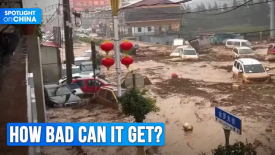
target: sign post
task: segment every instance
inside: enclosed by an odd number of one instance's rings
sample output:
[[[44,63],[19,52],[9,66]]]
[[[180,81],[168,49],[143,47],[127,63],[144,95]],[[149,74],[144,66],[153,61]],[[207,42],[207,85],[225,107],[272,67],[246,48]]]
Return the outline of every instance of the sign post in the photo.
[[[223,125],[223,127],[225,135],[225,142],[226,146],[229,146],[229,142],[230,132],[232,131],[240,135],[242,134],[242,120],[238,117],[225,111],[218,107],[215,107],[215,113],[216,121]]]

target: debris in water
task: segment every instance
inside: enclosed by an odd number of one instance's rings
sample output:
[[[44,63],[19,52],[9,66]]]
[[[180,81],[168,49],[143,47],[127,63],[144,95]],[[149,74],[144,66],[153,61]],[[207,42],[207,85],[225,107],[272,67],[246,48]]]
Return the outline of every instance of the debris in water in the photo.
[[[191,124],[187,123],[186,122],[183,126],[184,130],[187,131],[193,131],[193,126]]]
[[[174,73],[170,75],[172,76],[170,77],[174,78],[178,78],[178,75],[175,73]]]
[[[264,130],[267,132],[272,132],[272,128],[268,127]]]

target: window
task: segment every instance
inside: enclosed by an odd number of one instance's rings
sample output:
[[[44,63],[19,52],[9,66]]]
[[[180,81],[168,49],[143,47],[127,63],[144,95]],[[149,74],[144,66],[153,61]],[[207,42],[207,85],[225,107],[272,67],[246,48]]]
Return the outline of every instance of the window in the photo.
[[[244,65],[244,69],[245,73],[261,73],[265,72],[265,70],[262,64],[256,64],[252,65]]]
[[[96,81],[92,80],[88,80],[88,86],[95,86],[94,82]],[[96,86],[100,86],[100,84],[97,80],[96,82]]]
[[[159,26],[159,32],[163,31],[162,30],[162,26]]]
[[[61,86],[63,87],[54,87],[46,88],[47,90],[48,96],[51,97],[57,96],[68,95],[72,94],[71,90],[66,86]]]
[[[233,42],[232,41],[228,41],[227,44],[228,45],[233,45]]]
[[[110,101],[113,101],[114,99],[113,93],[111,91],[107,91],[106,99]]]
[[[235,61],[234,66],[235,67],[237,67],[237,63],[239,62]]]
[[[248,46],[246,42],[242,42],[242,46]]]
[[[240,42],[234,42],[233,45],[236,46],[240,46]]]
[[[196,51],[194,50],[184,50],[184,55],[196,55]]]
[[[148,32],[151,32],[152,31],[151,27],[146,28],[148,29]]]
[[[106,97],[106,90],[102,89],[101,89],[99,93],[99,97],[100,96],[104,98]]]
[[[237,62],[236,68],[239,69],[240,64]]]
[[[168,27],[168,30],[171,30],[172,28],[170,24]]]
[[[240,49],[239,52],[239,54],[252,54],[254,52],[250,49]]]
[[[138,27],[138,32],[141,32],[141,27]]]
[[[74,82],[80,86],[78,87],[85,87],[85,81],[83,80],[77,80],[79,81]]]

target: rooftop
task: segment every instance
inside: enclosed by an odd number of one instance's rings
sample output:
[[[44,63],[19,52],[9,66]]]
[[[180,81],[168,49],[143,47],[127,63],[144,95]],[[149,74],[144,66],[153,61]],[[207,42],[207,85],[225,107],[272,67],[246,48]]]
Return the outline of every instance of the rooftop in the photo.
[[[261,64],[258,60],[250,58],[242,58],[237,60],[241,61],[244,65],[250,65],[257,64]]]
[[[253,50],[249,47],[241,46],[243,47],[234,47],[237,49],[248,49]]]
[[[247,41],[249,40],[239,39],[229,39],[226,41]]]
[[[82,60],[90,60],[90,57],[75,57],[75,61]]]

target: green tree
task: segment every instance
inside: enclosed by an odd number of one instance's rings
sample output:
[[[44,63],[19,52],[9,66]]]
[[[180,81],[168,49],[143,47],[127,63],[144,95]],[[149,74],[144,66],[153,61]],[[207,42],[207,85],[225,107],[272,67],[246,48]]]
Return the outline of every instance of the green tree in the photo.
[[[44,24],[40,23],[42,24],[37,24],[36,26],[36,30],[35,34],[39,37],[41,43],[44,32],[42,30],[42,25]]]
[[[209,2],[208,9],[209,10],[213,9],[212,8],[211,4]]]
[[[133,116],[135,120],[135,122],[140,123],[142,123],[146,116],[148,114],[151,112],[155,112],[159,111],[159,108],[155,105],[156,101],[149,97],[144,96],[144,92],[135,88],[132,88],[126,92],[120,97],[118,98],[119,104],[121,104],[122,113],[126,115],[127,116]]]

